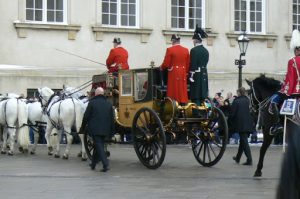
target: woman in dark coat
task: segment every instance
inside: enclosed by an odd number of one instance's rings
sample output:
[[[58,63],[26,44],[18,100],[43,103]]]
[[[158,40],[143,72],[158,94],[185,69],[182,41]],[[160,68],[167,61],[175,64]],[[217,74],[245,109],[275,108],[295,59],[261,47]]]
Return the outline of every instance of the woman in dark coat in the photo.
[[[250,133],[254,131],[254,126],[252,116],[251,117],[249,106],[250,106],[248,97],[245,95],[246,91],[244,87],[242,87],[237,90],[237,93],[238,97],[233,101],[230,112],[228,120],[230,120],[232,127],[233,132],[238,132],[240,136],[240,142],[238,150],[237,155],[232,158],[237,162],[235,163],[239,163],[243,152],[244,152],[247,158],[247,161],[242,165],[252,165],[252,157],[250,149],[248,142],[248,137]]]

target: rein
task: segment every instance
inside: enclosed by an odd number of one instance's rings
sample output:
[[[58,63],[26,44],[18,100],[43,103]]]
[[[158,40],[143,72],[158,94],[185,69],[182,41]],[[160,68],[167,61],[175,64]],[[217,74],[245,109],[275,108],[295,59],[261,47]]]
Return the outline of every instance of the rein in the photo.
[[[255,111],[259,111],[263,108],[267,106],[266,105],[271,101],[271,98],[269,97],[265,98],[264,100],[260,101],[259,100],[256,95],[254,86],[253,85],[253,80],[251,83],[252,91],[252,92],[251,91],[250,97],[251,106],[253,107],[258,106],[258,109]],[[259,104],[256,105],[254,102],[255,99],[255,101]],[[252,98],[252,95],[251,94],[254,94],[253,95],[253,97]],[[254,96],[254,100],[253,100],[253,98]]]
[[[76,88],[75,87],[72,91],[71,89],[72,92],[68,94],[64,94],[67,96],[70,96],[88,87],[91,85],[92,85],[92,80],[90,80],[81,85]]]

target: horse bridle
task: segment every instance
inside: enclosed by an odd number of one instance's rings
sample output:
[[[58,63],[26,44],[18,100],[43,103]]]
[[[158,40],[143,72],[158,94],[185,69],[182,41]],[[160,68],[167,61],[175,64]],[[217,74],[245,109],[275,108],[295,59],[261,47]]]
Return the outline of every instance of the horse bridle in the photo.
[[[256,112],[261,110],[259,109],[261,109],[267,105],[267,104],[270,100],[270,98],[268,98],[268,97],[261,101],[258,98],[256,94],[255,89],[253,84],[253,80],[251,83],[251,88],[252,92],[250,94],[250,98],[251,108]],[[255,109],[254,107],[259,107]],[[257,103],[254,102],[256,101]]]
[[[47,106],[48,102],[39,92],[38,98],[43,108]],[[43,104],[43,100],[45,103],[46,104]]]

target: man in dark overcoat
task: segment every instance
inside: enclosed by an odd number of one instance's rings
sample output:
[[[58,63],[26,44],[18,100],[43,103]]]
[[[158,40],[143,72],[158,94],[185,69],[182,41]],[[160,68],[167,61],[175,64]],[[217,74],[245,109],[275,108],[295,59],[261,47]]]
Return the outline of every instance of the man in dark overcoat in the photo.
[[[196,26],[196,28],[192,39],[193,39],[194,46],[190,51],[190,79],[189,77],[190,83],[190,100],[198,105],[200,105],[203,100],[208,97],[208,83],[207,64],[209,60],[209,53],[207,49],[203,46],[202,41],[203,39],[207,37],[207,35],[200,27]]]
[[[237,155],[232,158],[237,162],[235,163],[239,163],[243,152],[245,153],[247,160],[243,165],[252,165],[252,157],[250,149],[248,142],[248,135],[254,131],[254,125],[252,115],[251,117],[249,106],[250,108],[250,102],[247,96],[246,95],[246,91],[244,87],[242,87],[237,90],[237,96],[234,100],[231,107],[228,120],[230,121],[232,130],[234,132],[238,132],[240,136],[240,141],[238,150]]]
[[[109,164],[104,148],[104,144],[105,138],[110,137],[113,135],[115,129],[114,124],[114,112],[111,103],[107,101],[105,95],[104,97],[104,92],[103,88],[99,87],[95,90],[95,96],[90,100],[84,115],[81,128],[81,133],[86,126],[86,130],[93,139],[95,146],[95,148],[90,166],[93,171],[97,163],[101,160],[103,167],[102,172],[106,172],[109,168]]]

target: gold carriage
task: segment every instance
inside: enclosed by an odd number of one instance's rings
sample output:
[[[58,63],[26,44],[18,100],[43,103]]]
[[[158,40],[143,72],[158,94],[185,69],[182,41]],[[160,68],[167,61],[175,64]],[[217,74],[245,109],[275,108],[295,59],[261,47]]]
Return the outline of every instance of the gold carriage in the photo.
[[[91,95],[96,87],[101,86],[106,90],[105,94],[112,103],[115,108],[115,112],[116,132],[122,136],[131,135],[131,140],[137,155],[142,164],[151,169],[155,169],[161,166],[164,160],[166,151],[166,136],[170,140],[174,139],[178,136],[185,136],[188,143],[192,144],[192,151],[197,161],[204,166],[214,166],[222,157],[226,147],[228,132],[227,122],[221,110],[213,106],[209,100],[204,102],[200,107],[193,103],[189,103],[184,106],[179,105],[176,101],[166,97],[166,87],[163,82],[166,82],[166,75],[158,68],[151,67],[151,68],[127,70],[119,71],[118,75],[110,74],[93,75],[93,81]],[[87,155],[91,158],[92,150],[94,150],[92,141],[86,133],[85,139]]]

